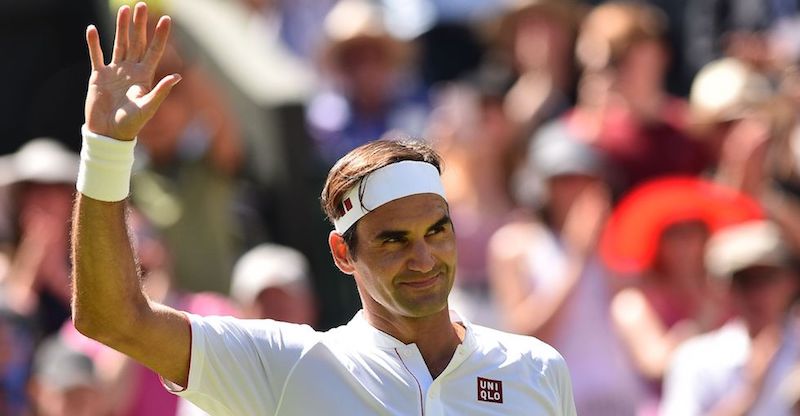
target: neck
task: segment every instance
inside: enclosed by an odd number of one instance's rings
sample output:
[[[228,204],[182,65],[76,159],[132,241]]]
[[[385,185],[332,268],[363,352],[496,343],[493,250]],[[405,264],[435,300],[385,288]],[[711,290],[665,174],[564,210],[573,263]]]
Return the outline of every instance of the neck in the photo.
[[[365,306],[364,313],[368,323],[377,329],[390,335],[405,344],[415,343],[431,374],[435,378],[445,369],[451,360],[458,345],[463,341],[465,333],[464,327],[451,321],[449,316],[449,312],[446,308],[441,311],[429,316],[417,318],[407,317],[395,315],[382,308],[372,308]]]

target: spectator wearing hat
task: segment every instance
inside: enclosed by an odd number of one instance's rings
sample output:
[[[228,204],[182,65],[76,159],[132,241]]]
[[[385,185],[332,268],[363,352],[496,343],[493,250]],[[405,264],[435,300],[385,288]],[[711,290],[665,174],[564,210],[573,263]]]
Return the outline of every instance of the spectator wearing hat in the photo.
[[[298,251],[289,247],[266,243],[252,248],[239,259],[234,267],[231,296],[242,308],[244,316],[254,319],[269,319],[300,324],[316,325],[316,305],[310,282],[310,269],[306,257]]]
[[[596,245],[599,231],[605,222],[610,202],[605,180],[605,162],[601,153],[574,137],[560,124],[553,124],[540,130],[531,142],[525,166],[518,176],[517,192],[529,205],[538,207],[538,215],[530,215],[503,227],[492,237],[489,248],[489,260],[492,286],[503,323],[511,331],[541,338],[558,348],[569,364],[578,414],[605,415],[634,415],[643,388],[612,328],[609,313],[611,290],[606,270],[597,255]]]
[[[110,404],[105,398],[103,388],[93,363],[89,357],[65,344],[61,338],[57,335],[50,338],[40,346],[35,355],[32,378],[30,384],[31,401],[36,415],[45,416],[104,416],[109,414]]]
[[[69,272],[68,227],[71,215],[70,211],[77,172],[78,156],[53,139],[39,138],[30,141],[15,153],[0,157],[0,191],[4,213],[0,223],[0,237],[2,244],[0,261],[0,348],[0,414],[21,415],[28,405],[25,389],[34,348],[41,338],[54,332],[69,316]]]
[[[513,0],[506,12],[499,20],[499,29],[497,33],[497,51],[501,52],[517,77],[515,82],[508,95],[505,105],[509,118],[523,127],[529,132],[539,125],[560,115],[574,104],[576,69],[574,58],[574,48],[582,9],[577,2],[570,0]]]
[[[418,93],[418,86],[408,70],[412,55],[411,45],[392,36],[387,29],[383,10],[379,5],[368,0],[341,0],[328,14],[324,23],[327,40],[322,53],[323,76],[330,86],[312,99],[307,108],[307,121],[323,161],[330,165],[350,150],[364,143],[381,138],[386,134],[397,134],[416,137],[420,136],[425,124],[427,112],[426,97]]]
[[[763,212],[757,201],[732,189],[693,177],[677,176],[649,181],[634,189],[620,201],[611,214],[600,239],[600,253],[604,262],[624,288],[615,294],[611,303],[612,321],[641,379],[647,383],[647,396],[640,407],[643,414],[656,414],[661,392],[661,380],[676,346],[689,337],[719,327],[731,316],[716,281],[708,278],[703,255],[709,236],[714,231],[736,223],[762,218]]]
[[[2,280],[2,301],[5,307],[17,314],[33,318],[37,330],[43,335],[54,333],[70,315],[69,225],[75,184],[78,174],[79,157],[55,140],[44,138],[39,138],[30,141],[17,152],[0,158],[0,184],[9,195],[9,223],[4,237],[12,247],[9,268]]]
[[[759,221],[734,226],[716,233],[709,242],[705,258],[709,271],[726,284],[737,316],[723,327],[709,333],[688,340],[676,351],[666,378],[662,415],[728,415],[741,414],[778,416],[789,415],[794,404],[781,395],[781,386],[800,356],[800,316],[790,310],[800,291],[800,282],[789,252],[782,240],[780,230],[771,222]]]

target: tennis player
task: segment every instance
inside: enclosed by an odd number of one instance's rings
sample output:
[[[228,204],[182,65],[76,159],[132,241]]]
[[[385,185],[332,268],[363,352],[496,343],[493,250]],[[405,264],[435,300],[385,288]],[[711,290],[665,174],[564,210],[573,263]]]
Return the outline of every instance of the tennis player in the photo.
[[[86,34],[92,68],[86,102],[81,165],[73,228],[73,315],[78,330],[134,358],[160,374],[167,389],[191,401],[212,415],[575,415],[571,386],[565,361],[553,348],[534,338],[509,334],[471,324],[448,309],[447,297],[453,284],[456,260],[454,230],[440,179],[440,157],[425,144],[377,141],[352,150],[331,169],[321,196],[324,210],[335,226],[327,241],[338,269],[355,279],[364,308],[346,325],[324,332],[315,332],[311,327],[268,320],[240,320],[229,317],[198,317],[151,301],[143,294],[124,216],[136,135],[181,77],[169,74],[152,87],[155,68],[163,52],[170,28],[170,17],[161,17],[149,42],[146,33],[146,5],[119,8],[112,60],[106,65],[95,26],[88,27]]]

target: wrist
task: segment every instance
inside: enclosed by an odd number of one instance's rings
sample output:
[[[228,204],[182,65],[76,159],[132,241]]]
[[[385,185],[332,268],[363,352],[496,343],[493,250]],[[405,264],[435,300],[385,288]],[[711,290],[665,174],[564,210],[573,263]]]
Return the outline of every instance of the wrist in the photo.
[[[115,202],[123,200],[128,196],[130,188],[130,179],[134,158],[135,139],[131,140],[118,139],[98,134],[90,130],[85,124],[82,128],[83,140],[81,154],[81,162],[76,187],[78,191],[87,196],[94,199],[107,202]]]

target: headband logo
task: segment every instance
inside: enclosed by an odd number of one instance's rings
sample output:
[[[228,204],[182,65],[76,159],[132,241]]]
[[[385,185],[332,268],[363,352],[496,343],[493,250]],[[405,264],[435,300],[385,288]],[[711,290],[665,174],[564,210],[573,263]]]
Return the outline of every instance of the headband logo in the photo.
[[[351,199],[348,197],[343,201],[343,205],[346,213],[351,210],[353,206],[352,205]]]

